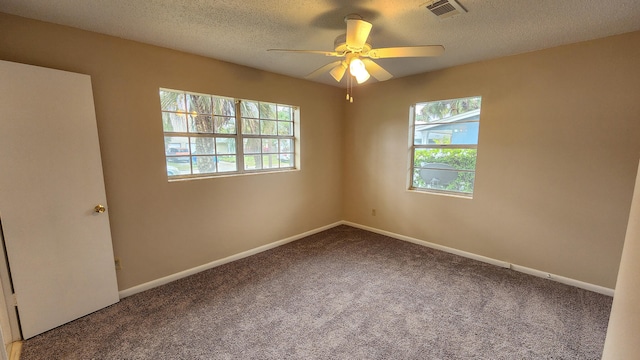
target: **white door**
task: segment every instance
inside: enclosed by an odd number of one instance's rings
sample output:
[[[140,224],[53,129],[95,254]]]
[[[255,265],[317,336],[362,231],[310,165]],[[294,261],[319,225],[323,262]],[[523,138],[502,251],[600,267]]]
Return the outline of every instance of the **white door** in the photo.
[[[93,208],[99,204],[107,207],[90,76],[9,62],[0,61],[0,215],[15,292],[23,337],[26,339],[119,301],[116,279],[108,215],[96,212]]]

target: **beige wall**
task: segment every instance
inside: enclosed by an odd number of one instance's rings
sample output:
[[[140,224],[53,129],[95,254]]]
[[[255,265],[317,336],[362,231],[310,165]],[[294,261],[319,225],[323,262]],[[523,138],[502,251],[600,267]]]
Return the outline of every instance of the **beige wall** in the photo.
[[[344,209],[345,220],[610,288],[614,287],[623,244],[640,149],[640,31],[618,36],[457,67],[421,75],[392,80],[359,88],[355,102],[348,107],[346,123]],[[475,190],[473,200],[407,191],[409,108],[412,103],[476,95],[483,96]],[[377,216],[370,215],[373,208],[377,210]]]
[[[0,59],[88,74],[92,79],[115,255],[121,259],[123,269],[118,272],[119,289],[125,289],[341,220],[342,141],[343,92],[336,88],[273,74],[210,59],[61,26],[0,14]],[[159,87],[297,105],[301,107],[301,154],[302,166],[300,171],[167,183],[158,92]]]
[[[640,224],[640,170],[637,176],[624,247],[618,275],[616,288],[602,359],[609,360],[615,360],[636,359],[640,357],[640,349],[637,342],[640,334],[640,287],[640,279],[638,275],[640,271]]]

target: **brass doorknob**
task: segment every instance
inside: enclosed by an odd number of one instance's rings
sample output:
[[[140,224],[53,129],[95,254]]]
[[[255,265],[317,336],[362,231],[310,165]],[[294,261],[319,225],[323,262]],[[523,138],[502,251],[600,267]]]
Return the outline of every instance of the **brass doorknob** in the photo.
[[[94,207],[94,211],[97,213],[104,213],[106,210],[105,206],[99,204]]]

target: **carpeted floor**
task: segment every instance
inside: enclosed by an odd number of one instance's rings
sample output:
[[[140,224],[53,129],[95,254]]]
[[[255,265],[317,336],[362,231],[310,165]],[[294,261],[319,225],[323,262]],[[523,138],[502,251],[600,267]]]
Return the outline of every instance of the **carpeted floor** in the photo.
[[[117,304],[28,340],[24,344],[21,359],[413,359],[600,359],[612,300],[606,296],[486,264],[346,226],[340,226],[266,252],[209,270],[164,286],[125,298]]]

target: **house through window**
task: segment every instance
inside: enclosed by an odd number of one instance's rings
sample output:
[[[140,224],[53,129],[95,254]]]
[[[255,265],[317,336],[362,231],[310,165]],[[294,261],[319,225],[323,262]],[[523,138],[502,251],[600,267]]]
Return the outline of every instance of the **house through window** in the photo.
[[[469,197],[473,195],[474,187],[481,105],[481,96],[419,103],[412,106],[411,119],[412,144],[411,159],[412,167],[410,175],[410,189],[430,192],[455,194]]]
[[[296,124],[300,115],[296,106],[239,99],[167,89],[160,89],[159,93],[161,106],[167,174],[170,178],[188,178],[270,171],[290,170],[296,168]]]

